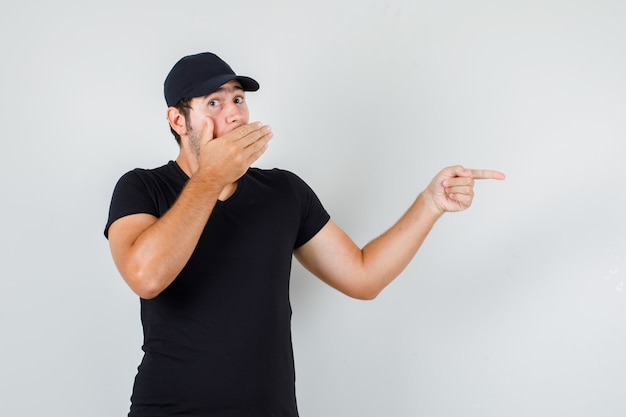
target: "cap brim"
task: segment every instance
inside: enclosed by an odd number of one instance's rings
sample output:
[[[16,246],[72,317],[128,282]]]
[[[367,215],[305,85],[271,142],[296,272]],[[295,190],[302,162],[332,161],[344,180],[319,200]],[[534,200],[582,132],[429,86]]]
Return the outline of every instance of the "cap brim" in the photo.
[[[257,91],[260,87],[257,81],[249,77],[230,74],[226,74],[217,76],[196,85],[191,89],[187,91],[182,95],[181,99],[199,97],[213,93],[221,86],[226,83],[233,80],[238,80],[245,92],[246,91]]]

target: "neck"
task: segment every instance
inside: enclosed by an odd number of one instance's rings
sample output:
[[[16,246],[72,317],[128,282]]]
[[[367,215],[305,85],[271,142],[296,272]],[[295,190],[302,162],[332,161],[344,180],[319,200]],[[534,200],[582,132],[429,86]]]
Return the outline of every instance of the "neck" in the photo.
[[[198,170],[199,166],[198,158],[194,155],[189,152],[184,152],[182,148],[176,160],[176,162],[186,175],[191,178]],[[226,185],[223,189],[218,198],[219,200],[224,201],[230,197],[235,191],[239,182],[236,181]]]
[[[198,170],[199,166],[198,159],[195,157],[191,157],[185,153],[181,150],[181,151],[176,159],[176,162],[183,171],[190,177]]]

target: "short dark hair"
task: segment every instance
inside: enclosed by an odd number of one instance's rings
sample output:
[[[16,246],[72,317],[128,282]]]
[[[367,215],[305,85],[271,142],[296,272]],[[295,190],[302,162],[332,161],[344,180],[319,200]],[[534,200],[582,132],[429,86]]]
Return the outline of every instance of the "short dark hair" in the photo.
[[[189,98],[184,98],[179,101],[172,107],[176,108],[184,116],[186,125],[188,125],[189,112],[191,108],[191,103],[190,105],[191,99]],[[181,137],[170,125],[170,129],[175,138],[175,139],[180,147],[181,141]]]

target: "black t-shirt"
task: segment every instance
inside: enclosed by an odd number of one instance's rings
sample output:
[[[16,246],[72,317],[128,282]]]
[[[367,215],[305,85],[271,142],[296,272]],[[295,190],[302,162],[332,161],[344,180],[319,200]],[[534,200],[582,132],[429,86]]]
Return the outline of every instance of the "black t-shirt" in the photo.
[[[239,180],[235,193],[224,202],[218,201],[189,261],[174,282],[154,299],[141,299],[141,316],[144,334],[144,355],[135,380],[129,417],[148,416],[293,417],[298,416],[295,397],[295,379],[290,324],[289,280],[293,250],[307,242],[328,222],[329,216],[311,189],[297,176],[285,170],[263,170],[252,168]],[[124,175],[114,189],[105,236],[114,220],[130,214],[145,213],[160,217],[172,206],[189,178],[174,161],[152,170],[136,169]]]

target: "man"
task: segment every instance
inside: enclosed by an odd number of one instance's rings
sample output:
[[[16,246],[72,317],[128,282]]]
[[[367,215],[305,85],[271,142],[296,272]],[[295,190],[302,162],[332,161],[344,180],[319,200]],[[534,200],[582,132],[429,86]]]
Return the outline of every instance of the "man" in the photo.
[[[203,53],[182,58],[171,70],[164,83],[168,122],[181,148],[176,160],[153,170],[136,169],[122,176],[114,191],[106,231],[114,261],[124,279],[141,300],[141,315],[144,334],[144,356],[134,383],[130,416],[297,416],[290,327],[289,280],[292,255],[317,277],[347,295],[361,299],[372,299],[407,266],[436,221],[444,212],[464,210],[472,204],[474,179],[505,179],[502,173],[486,170],[469,170],[459,166],[443,169],[393,227],[361,249],[333,222],[312,190],[297,176],[287,171],[250,168],[265,151],[272,136],[271,128],[258,122],[249,123],[245,92],[258,90],[259,84],[251,78],[238,75],[215,54]]]

